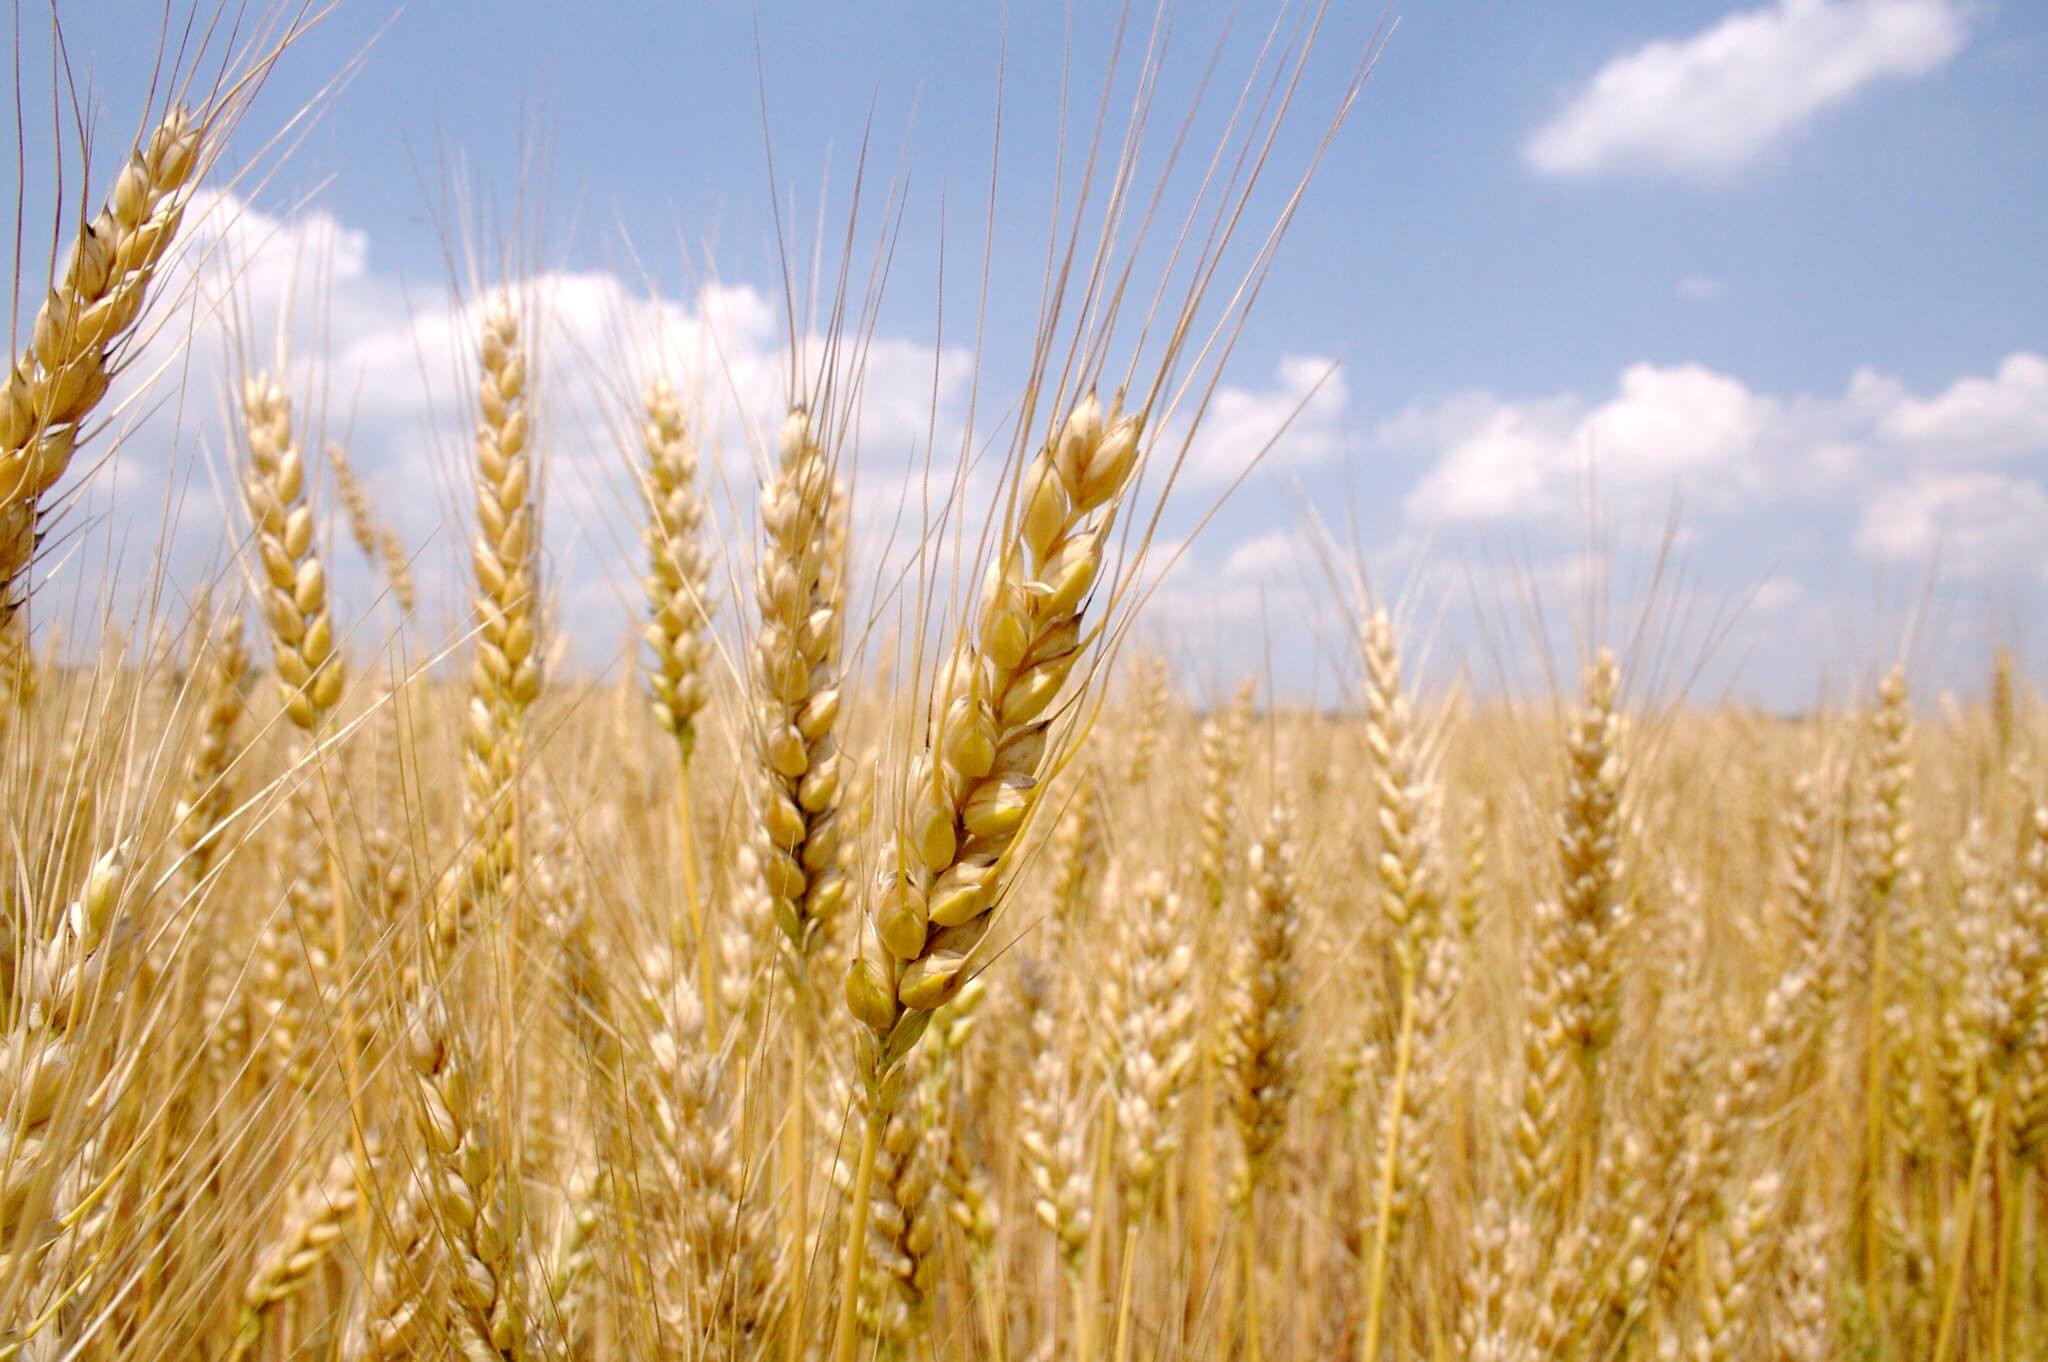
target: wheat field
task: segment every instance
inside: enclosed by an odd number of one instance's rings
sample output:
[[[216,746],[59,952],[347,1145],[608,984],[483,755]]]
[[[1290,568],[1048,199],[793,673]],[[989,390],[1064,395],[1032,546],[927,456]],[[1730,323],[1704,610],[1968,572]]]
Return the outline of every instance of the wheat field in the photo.
[[[1345,696],[1310,706],[1259,669],[1197,679],[1145,613],[1155,529],[1206,397],[1321,153],[1265,164],[1311,25],[1245,76],[1254,102],[1184,211],[1194,268],[1127,280],[1152,206],[1125,162],[1098,168],[1101,217],[1055,228],[1069,269],[1049,271],[1028,372],[988,376],[1011,414],[933,469],[895,543],[861,543],[862,276],[827,286],[820,335],[795,328],[776,410],[740,441],[754,480],[731,515],[712,484],[699,385],[647,352],[606,358],[606,380],[543,358],[549,310],[514,251],[463,278],[466,376],[446,405],[464,600],[447,628],[416,597],[417,546],[314,419],[303,368],[242,347],[228,391],[184,394],[164,364],[147,391],[192,399],[238,518],[204,580],[158,581],[141,616],[61,617],[69,499],[125,457],[120,420],[147,339],[177,335],[210,300],[170,263],[234,128],[268,116],[307,10],[215,34],[206,10],[131,144],[100,153],[49,280],[16,266],[28,314],[0,412],[0,798],[6,847],[0,897],[0,1359],[1145,1359],[1801,1362],[2048,1358],[2048,724],[2007,653],[1973,694],[1934,702],[1887,660],[1844,703],[1785,717],[1669,696],[1653,634],[1595,608],[1551,694],[1491,692],[1434,650],[1428,610],[1372,589],[1331,542],[1326,631],[1344,640]],[[548,571],[549,385],[601,388],[639,542],[612,666],[573,665]],[[1370,66],[1299,117],[1336,132]],[[340,600],[328,584],[343,555],[374,574],[373,601]],[[1278,211],[1240,222],[1261,173],[1282,182]]]

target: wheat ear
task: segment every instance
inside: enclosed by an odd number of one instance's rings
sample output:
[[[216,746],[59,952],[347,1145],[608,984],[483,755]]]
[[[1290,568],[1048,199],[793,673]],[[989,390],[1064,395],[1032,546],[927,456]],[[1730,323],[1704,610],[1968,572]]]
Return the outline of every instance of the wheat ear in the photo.
[[[1693,1362],[1729,1362],[1753,1311],[1754,1279],[1771,1246],[1771,1230],[1777,1211],[1782,1178],[1775,1172],[1765,1172],[1749,1181],[1733,1214],[1711,1244],[1698,1328],[1691,1353]]]
[[[11,653],[20,647],[16,617],[25,595],[26,577],[35,551],[38,503],[64,474],[78,445],[84,423],[109,388],[115,350],[140,318],[152,279],[181,222],[188,184],[200,165],[206,128],[184,107],[173,107],[130,157],[100,213],[82,228],[62,275],[36,315],[29,348],[15,361],[0,397],[0,645]]]
[[[761,796],[762,872],[778,922],[799,970],[846,896],[837,813],[845,767],[833,737],[842,699],[836,671],[845,604],[846,494],[834,475],[809,411],[796,407],[782,426],[777,470],[761,489],[761,518],[765,544],[755,580],[760,622],[753,649],[756,713],[763,781]]]
[[[304,1288],[331,1256],[363,1204],[352,1151],[344,1150],[332,1158],[320,1175],[308,1181],[293,1200],[281,1234],[268,1247],[243,1290],[240,1321],[232,1357],[248,1356],[260,1342],[267,1317]]]
[[[240,617],[230,613],[216,625],[208,620],[198,660],[203,673],[203,708],[185,770],[183,790],[175,809],[177,837],[181,852],[180,871],[184,885],[194,891],[205,882],[221,857],[221,831],[236,801],[229,773],[240,754],[237,730],[248,706],[244,690],[250,660]]]
[[[1404,686],[1391,620],[1384,610],[1375,610],[1364,623],[1362,646],[1367,671],[1366,730],[1379,849],[1376,866],[1379,903],[1393,946],[1392,994],[1399,1001],[1393,1072],[1382,1113],[1372,1249],[1366,1275],[1366,1322],[1361,1341],[1360,1359],[1377,1358],[1389,1260],[1416,1183],[1415,1162],[1421,1151],[1404,1136],[1420,1136],[1418,1094],[1411,1085],[1421,1067],[1431,1067],[1448,997],[1449,952],[1436,951],[1431,995],[1423,997],[1424,959],[1443,936],[1437,788],[1432,754],[1417,727]]]
[[[1227,897],[1238,822],[1237,789],[1249,743],[1255,687],[1249,680],[1241,685],[1232,708],[1226,714],[1212,714],[1203,724],[1198,735],[1202,777],[1200,869],[1204,900],[1211,912],[1221,912]]]
[[[927,745],[914,763],[899,826],[883,857],[882,879],[845,984],[846,1003],[856,1022],[859,1077],[872,1093],[853,1199],[855,1215],[865,1214],[874,1158],[893,1099],[893,1078],[938,1009],[966,984],[968,959],[984,938],[1020,832],[1041,797],[1048,768],[1049,711],[1083,652],[1082,612],[1100,571],[1107,533],[1136,464],[1142,417],[1106,413],[1092,393],[1077,404],[1056,435],[1022,472],[1013,523],[1006,526],[974,617],[957,637],[931,699]],[[850,1357],[864,1235],[852,1234],[842,1275],[833,1362]]]
[[[474,485],[478,525],[472,556],[477,588],[474,600],[477,618],[464,740],[465,787],[472,844],[462,889],[444,906],[440,934],[451,941],[476,904],[502,892],[517,868],[518,837],[517,778],[523,756],[524,716],[541,691],[543,660],[539,646],[539,528],[527,398],[527,363],[517,315],[505,298],[493,299],[482,319],[479,346],[481,368]]]
[[[12,1013],[15,1021],[0,1053],[0,1091],[6,1094],[0,1113],[0,1147],[10,1152],[0,1171],[0,1299],[16,1299],[15,1287],[34,1280],[56,1236],[44,1232],[40,1215],[64,1232],[77,1213],[74,1169],[85,1152],[82,1147],[53,1148],[51,1124],[69,1094],[93,1093],[92,1056],[82,1053],[78,1033],[98,1009],[110,1003],[110,951],[118,939],[117,919],[128,876],[128,847],[123,843],[95,861],[77,898],[57,917],[46,937],[28,947],[34,953],[20,962]]]
[[[1546,1216],[1567,1219],[1572,1172],[1591,1156],[1599,1117],[1597,1062],[1616,1028],[1620,982],[1618,940],[1626,922],[1626,904],[1620,893],[1620,840],[1619,673],[1612,655],[1603,649],[1586,671],[1583,703],[1570,720],[1567,737],[1564,803],[1558,824],[1558,894],[1536,905],[1536,939],[1530,965],[1529,1010],[1523,1024],[1522,1100],[1516,1115],[1514,1161],[1516,1185],[1531,1223],[1540,1227]]]
[[[403,613],[409,615],[414,611],[417,601],[410,563],[395,530],[381,521],[346,449],[337,442],[327,446],[327,458],[351,534],[363,556],[382,573]]]
[[[1239,1136],[1240,1160],[1234,1193],[1242,1215],[1246,1350],[1255,1362],[1263,1352],[1256,1242],[1258,1196],[1285,1131],[1301,1068],[1299,1028],[1302,1001],[1299,950],[1302,913],[1298,899],[1292,814],[1284,806],[1275,809],[1251,854],[1249,907],[1232,972],[1222,1065],[1231,1082],[1230,1109]]]
[[[286,715],[302,731],[315,731],[339,701],[345,677],[328,605],[326,570],[313,544],[314,520],[306,499],[305,466],[293,433],[290,402],[281,385],[267,375],[250,376],[242,388],[242,415],[250,461],[243,492],[254,529],[263,582],[263,615],[272,638],[274,667]]]
[[[709,627],[715,604],[710,594],[710,558],[701,541],[705,508],[697,487],[698,460],[677,395],[668,382],[658,379],[647,392],[642,437],[646,460],[644,491],[648,520],[643,534],[650,565],[645,585],[650,617],[643,636],[651,652],[648,679],[656,722],[675,739],[686,767],[695,748],[695,719],[708,701]]]
[[[1142,789],[1150,778],[1172,696],[1169,668],[1164,658],[1148,656],[1139,658],[1135,667],[1136,713],[1131,736],[1130,755],[1125,774],[1127,784],[1134,789]]]
[[[1124,938],[1113,987],[1113,1012],[1118,1018],[1116,1112],[1129,1212],[1133,1226],[1149,1214],[1161,1177],[1178,1144],[1176,1110],[1191,1076],[1195,1050],[1194,1020],[1195,998],[1189,986],[1194,960],[1183,901],[1156,872],[1139,882],[1131,912],[1123,914]]]
[[[958,993],[970,955],[983,939],[1019,832],[1043,791],[1051,720],[1045,716],[1083,652],[1082,611],[1100,568],[1107,528],[1135,465],[1140,418],[1105,415],[1093,395],[1082,400],[1023,476],[1017,524],[992,563],[976,618],[956,644],[932,699],[928,746],[914,763],[903,823],[887,853],[870,925],[847,979],[847,1005],[864,1028],[860,1049],[864,1078],[877,1084],[914,1044],[934,1009]]]

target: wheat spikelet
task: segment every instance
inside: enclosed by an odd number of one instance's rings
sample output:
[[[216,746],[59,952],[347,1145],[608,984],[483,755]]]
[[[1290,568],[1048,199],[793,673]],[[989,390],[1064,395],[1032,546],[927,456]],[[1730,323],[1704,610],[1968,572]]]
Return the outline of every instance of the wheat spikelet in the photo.
[[[1052,889],[1053,909],[1056,919],[1063,923],[1073,922],[1084,910],[1101,852],[1101,801],[1094,783],[1083,775],[1072,799],[1063,807],[1052,833],[1053,884]]]
[[[506,1186],[509,1173],[482,1122],[473,1068],[440,1000],[428,997],[413,1007],[404,1038],[404,1059],[415,1079],[416,1122],[426,1157],[421,1173],[428,1210],[440,1226],[440,1250],[450,1258],[446,1290],[458,1313],[464,1350],[482,1349],[485,1356],[521,1360],[536,1353],[529,1345],[530,1317],[522,1292],[519,1207]]]
[[[805,409],[791,411],[781,431],[778,469],[760,494],[764,547],[755,582],[761,621],[754,648],[754,692],[763,781],[760,799],[762,872],[776,919],[799,965],[845,900],[846,885],[837,809],[846,766],[833,737],[841,700],[835,666],[843,627],[847,500]]]
[[[648,1209],[675,1233],[680,1254],[668,1277],[664,1313],[706,1348],[720,1352],[749,1348],[771,1328],[779,1309],[769,1209],[748,1177],[748,1166],[729,1101],[723,1063],[706,1043],[702,1005],[682,970],[651,970],[643,1004],[653,1025],[639,1099],[649,1113],[666,1184]]]
[[[2029,840],[2021,872],[2011,889],[2009,918],[1988,949],[1990,974],[1977,993],[1991,1004],[1984,1025],[1992,1069],[2001,1075],[2018,1063],[2030,1048],[2038,1050],[2048,1026],[2048,806],[2035,805],[2029,820]]]
[[[1584,704],[1573,721],[1567,743],[1566,800],[1558,840],[1560,897],[1567,932],[1563,1023],[1584,1067],[1589,1068],[1614,1035],[1619,987],[1618,939],[1627,922],[1627,905],[1621,893],[1622,857],[1620,722],[1615,706],[1621,677],[1611,654],[1603,650],[1586,673]]]
[[[1869,720],[1869,744],[1863,804],[1858,816],[1854,845],[1856,861],[1861,936],[1868,950],[1882,924],[1889,928],[1898,913],[1897,901],[1912,872],[1913,805],[1911,796],[1913,728],[1910,701],[1903,668],[1895,665],[1879,683],[1879,706]]]
[[[445,1338],[446,1279],[438,1226],[426,1202],[431,1193],[431,1177],[423,1172],[415,1176],[402,1176],[379,1223],[385,1248],[370,1263],[364,1293],[364,1309],[344,1344],[343,1355],[352,1362],[396,1362],[417,1356],[430,1339]]]
[[[1407,987],[1420,969],[1423,944],[1440,930],[1441,895],[1438,868],[1431,862],[1437,836],[1433,763],[1417,731],[1402,678],[1391,622],[1384,610],[1371,613],[1363,629],[1363,651],[1367,667],[1366,730],[1379,850],[1375,868],[1380,905],[1394,941],[1398,989]]]
[[[1396,1240],[1429,1190],[1437,1141],[1434,1133],[1439,1115],[1438,1104],[1451,1071],[1448,1027],[1461,976],[1460,949],[1452,940],[1439,934],[1425,943],[1417,984],[1412,1052],[1404,1099],[1398,1104],[1389,1102],[1382,1108],[1381,1148],[1394,1158],[1389,1235]]]
[[[1454,916],[1460,938],[1469,945],[1478,935],[1484,920],[1487,885],[1487,809],[1482,803],[1467,809],[1464,818],[1464,834],[1460,848]]]
[[[867,1243],[861,1298],[861,1322],[875,1340],[876,1356],[889,1359],[908,1358],[928,1327],[933,1295],[939,1284],[941,1230],[948,1217],[948,1200],[939,1170],[946,1165],[947,1151],[945,1128],[927,1122],[924,1103],[901,1103],[887,1116],[874,1161],[872,1191],[861,1232]],[[857,1116],[867,1118],[865,1089],[857,1085],[848,1093]],[[841,1186],[851,1195],[857,1173],[841,1165],[837,1174]]]
[[[1821,806],[1819,777],[1809,772],[1795,782],[1792,804],[1783,818],[1788,855],[1784,885],[1785,911],[1793,954],[1813,983],[1821,1007],[1831,1006],[1840,989],[1839,961],[1825,879],[1825,840],[1829,834]]]
[[[1776,1347],[1783,1362],[1827,1362],[1835,1356],[1835,1337],[1833,1260],[1829,1248],[1830,1224],[1817,1213],[1810,1213],[1786,1236],[1782,1323],[1778,1328]]]
[[[1538,902],[1529,972],[1529,1009],[1522,1026],[1523,1087],[1515,1119],[1514,1167],[1517,1192],[1533,1224],[1570,1213],[1569,1171],[1586,1151],[1600,1108],[1594,1077],[1597,1057],[1614,1036],[1620,983],[1618,943],[1628,910],[1619,893],[1621,773],[1618,750],[1618,668],[1604,648],[1586,670],[1584,701],[1570,721],[1567,737],[1564,805],[1558,824],[1558,896]]]
[[[1250,736],[1251,707],[1257,691],[1249,680],[1240,687],[1233,709],[1221,717],[1214,715],[1204,721],[1199,734],[1202,786],[1200,814],[1202,832],[1200,862],[1204,899],[1212,912],[1220,911],[1226,901],[1238,822],[1235,791],[1242,770]]]
[[[603,1298],[600,1255],[615,1198],[608,1172],[582,1162],[571,1175],[565,1196],[550,1276],[550,1295],[561,1316],[565,1339],[571,1356],[588,1356],[594,1349],[595,1318]]]
[[[696,487],[697,459],[676,393],[666,381],[657,380],[647,392],[642,438],[646,456],[645,489],[648,522],[643,533],[650,564],[645,583],[650,618],[644,636],[653,658],[647,674],[656,722],[675,738],[686,764],[695,747],[695,719],[710,698],[706,670],[710,649],[709,630],[712,610],[709,557],[699,540],[705,509]]]

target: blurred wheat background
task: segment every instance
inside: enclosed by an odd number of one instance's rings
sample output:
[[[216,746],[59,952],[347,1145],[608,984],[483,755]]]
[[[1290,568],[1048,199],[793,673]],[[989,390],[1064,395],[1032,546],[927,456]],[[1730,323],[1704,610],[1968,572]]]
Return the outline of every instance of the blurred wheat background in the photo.
[[[1102,149],[1053,190],[1049,248],[981,271],[1044,271],[1020,372],[973,373],[961,430],[928,416],[913,475],[862,477],[871,404],[936,410],[941,380],[875,348],[904,199],[867,162],[813,224],[777,227],[786,273],[773,365],[736,372],[709,304],[683,336],[652,306],[564,330],[585,298],[551,286],[536,190],[500,203],[453,174],[443,208],[450,302],[412,362],[437,414],[406,483],[365,476],[350,454],[344,363],[256,304],[261,239],[292,224],[248,208],[337,90],[296,51],[324,10],[172,9],[138,133],[79,117],[49,276],[18,246],[15,359],[0,406],[0,811],[0,1358],[1487,1359],[1785,1361],[2048,1358],[2048,724],[2014,652],[1938,696],[1916,692],[1904,642],[1830,703],[1779,714],[1686,694],[1718,636],[1673,603],[1670,531],[1636,601],[1596,587],[1529,609],[1549,688],[1502,685],[1500,659],[1444,647],[1438,603],[1380,575],[1331,515],[1303,517],[1335,697],[1296,684],[1251,646],[1201,669],[1150,604],[1215,496],[1184,479],[1267,271],[1328,267],[1279,247],[1381,50],[1320,52],[1317,7],[1284,7],[1265,44],[1187,113],[1072,98]],[[91,488],[121,475],[135,424],[175,410],[180,434],[159,544],[107,541]],[[631,564],[602,623],[557,583],[552,517],[596,503]],[[184,496],[225,511],[207,570],[171,561]],[[332,242],[291,262],[292,296],[315,313],[340,306]],[[1216,133],[1192,179],[1140,167],[1194,126]],[[608,450],[612,493],[562,477],[554,449]],[[1182,59],[1134,12],[1123,74]],[[415,541],[418,501],[435,503],[437,543]],[[1236,449],[1248,475],[1279,429]],[[592,662],[592,629],[628,639]]]

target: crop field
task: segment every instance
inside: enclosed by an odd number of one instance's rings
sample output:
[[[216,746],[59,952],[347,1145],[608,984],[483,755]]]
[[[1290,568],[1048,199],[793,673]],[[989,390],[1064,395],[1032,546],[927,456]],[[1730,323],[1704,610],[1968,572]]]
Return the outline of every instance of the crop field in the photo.
[[[961,432],[932,430],[908,482],[874,471],[863,413],[902,368],[870,363],[898,205],[880,172],[790,233],[768,391],[644,321],[574,354],[524,204],[452,196],[446,349],[417,359],[437,417],[408,482],[357,468],[333,400],[349,357],[275,344],[220,190],[266,183],[332,94],[303,48],[322,11],[201,4],[133,34],[160,57],[149,89],[90,88],[57,117],[61,187],[16,238],[16,332],[0,427],[0,1359],[810,1359],[1902,1362],[2048,1357],[2048,721],[2013,652],[1936,697],[1900,649],[1830,702],[1787,713],[1681,694],[1659,604],[1584,602],[1546,688],[1502,686],[1439,640],[1434,609],[1315,524],[1316,622],[1342,686],[1310,695],[1251,647],[1199,668],[1153,601],[1188,516],[1184,466],[1267,274],[1325,267],[1282,242],[1380,53],[1317,50],[1318,8],[1293,6],[1191,114],[1078,89],[1066,101],[1094,154],[1002,205],[1044,234],[1016,259],[997,232],[954,238],[991,274],[1042,275],[1035,315],[1006,318],[1024,362],[973,376],[980,411]],[[185,485],[225,508],[201,569],[147,536],[106,547],[88,498],[143,459],[133,429],[175,415]],[[616,493],[591,515],[619,532],[606,616],[561,589],[556,518],[589,506],[568,447],[601,447]],[[1204,57],[1164,45],[1139,7],[1111,81]],[[440,504],[430,543],[406,502]]]

